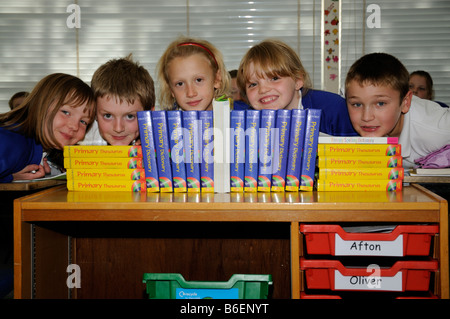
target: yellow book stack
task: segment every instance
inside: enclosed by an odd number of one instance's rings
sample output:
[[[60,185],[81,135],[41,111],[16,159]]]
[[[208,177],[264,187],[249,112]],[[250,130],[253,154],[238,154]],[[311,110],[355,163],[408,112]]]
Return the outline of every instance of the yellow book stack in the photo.
[[[396,143],[367,143],[363,144],[355,143],[319,143],[318,150],[318,174],[316,188],[319,191],[397,191],[401,190],[404,176],[404,170],[402,166],[401,145]]]
[[[123,191],[146,192],[146,187],[145,172],[143,167],[142,146],[64,146],[64,166],[67,172],[67,187],[69,191]]]

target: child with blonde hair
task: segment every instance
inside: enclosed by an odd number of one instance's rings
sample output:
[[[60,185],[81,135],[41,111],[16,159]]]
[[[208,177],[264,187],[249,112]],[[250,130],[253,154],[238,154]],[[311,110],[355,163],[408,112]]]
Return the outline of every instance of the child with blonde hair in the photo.
[[[173,110],[179,108],[183,110],[212,110],[212,101],[224,95],[228,96],[230,91],[230,76],[225,66],[222,55],[218,49],[209,42],[205,40],[187,37],[179,37],[168,46],[158,63],[158,77],[160,88],[159,101],[161,110]]]
[[[313,89],[310,78],[295,51],[284,42],[273,39],[268,39],[249,49],[242,59],[238,71],[237,79],[240,90],[245,96],[252,108],[257,110],[266,109],[322,109],[320,132],[331,135],[346,136],[352,136],[357,135],[350,122],[346,106],[345,99],[337,94]]]
[[[43,177],[51,172],[51,168],[48,164],[44,152],[49,154],[48,160],[62,168],[62,151],[64,146],[76,144],[84,138],[86,131],[93,121],[95,104],[95,100],[91,88],[79,78],[68,74],[56,73],[47,76],[40,80],[22,104],[10,111],[0,115],[0,182],[3,183],[15,180],[29,180]]]

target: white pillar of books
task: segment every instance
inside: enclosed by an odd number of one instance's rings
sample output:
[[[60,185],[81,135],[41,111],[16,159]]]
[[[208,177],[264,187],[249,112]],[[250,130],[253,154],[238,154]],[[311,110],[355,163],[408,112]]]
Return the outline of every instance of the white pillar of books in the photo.
[[[230,100],[222,101],[213,100],[213,107],[214,129],[214,193],[230,193],[230,113]]]

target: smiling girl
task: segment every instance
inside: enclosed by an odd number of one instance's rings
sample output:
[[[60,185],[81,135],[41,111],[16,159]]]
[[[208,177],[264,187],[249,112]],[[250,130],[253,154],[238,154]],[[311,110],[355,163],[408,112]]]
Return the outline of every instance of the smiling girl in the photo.
[[[210,43],[204,40],[185,37],[181,37],[170,44],[160,59],[158,65],[158,76],[160,87],[160,108],[164,110],[173,110],[179,108],[183,110],[212,110],[212,103],[214,99],[224,95],[229,95],[231,79],[223,61],[221,53]]]
[[[10,182],[14,180],[29,180],[44,177],[46,173],[51,172],[43,153],[60,154],[64,146],[75,144],[84,138],[86,131],[93,121],[95,102],[91,88],[80,79],[71,75],[56,72],[45,77],[40,81],[22,104],[18,107],[6,113],[0,115],[0,182]]]
[[[320,132],[331,135],[346,136],[352,136],[357,135],[351,124],[344,98],[334,93],[312,89],[310,78],[303,66],[296,52],[284,42],[274,39],[268,39],[250,48],[244,56],[239,66],[237,79],[240,90],[248,100],[252,108],[257,110],[266,109],[322,109]]]

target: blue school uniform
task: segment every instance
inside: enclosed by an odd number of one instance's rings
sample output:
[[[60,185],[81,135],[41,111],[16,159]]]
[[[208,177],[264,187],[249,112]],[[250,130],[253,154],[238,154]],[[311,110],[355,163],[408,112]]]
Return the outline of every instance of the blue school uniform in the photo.
[[[0,183],[12,182],[13,178],[12,174],[21,171],[26,166],[32,164],[40,164],[43,153],[43,149],[42,145],[36,142],[35,139],[26,137],[19,133],[0,127]]]
[[[244,110],[251,109],[250,106],[245,103],[246,102],[240,101],[233,101],[233,109],[236,110]]]
[[[358,136],[351,123],[345,99],[339,95],[331,92],[309,89],[299,102],[299,109],[301,106],[305,109],[321,109],[322,111],[320,126],[320,132],[335,136]]]

